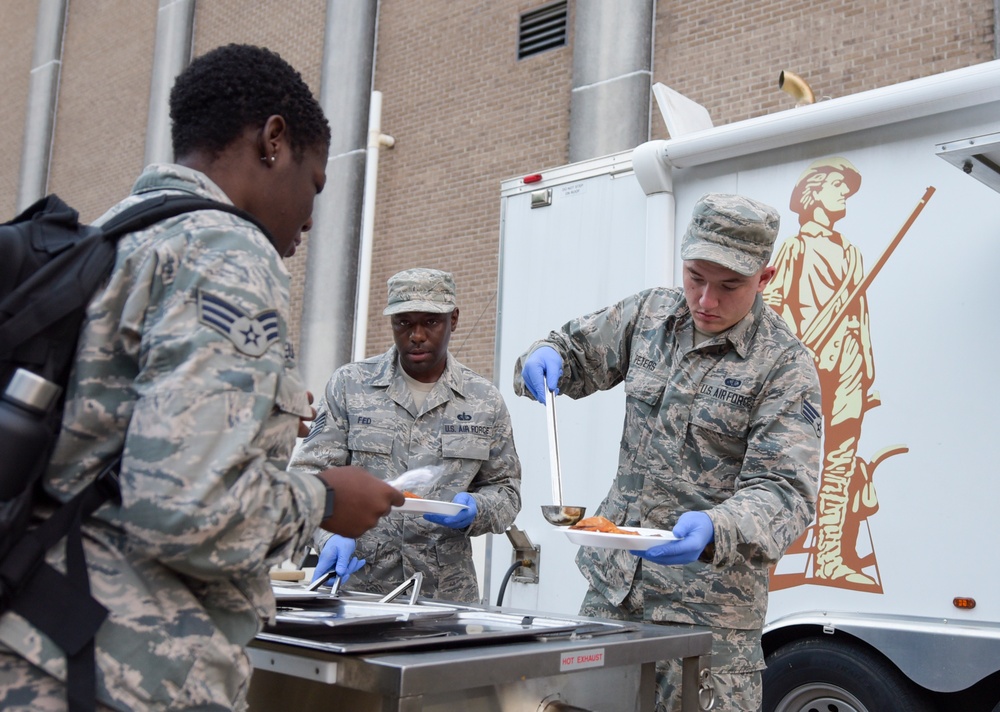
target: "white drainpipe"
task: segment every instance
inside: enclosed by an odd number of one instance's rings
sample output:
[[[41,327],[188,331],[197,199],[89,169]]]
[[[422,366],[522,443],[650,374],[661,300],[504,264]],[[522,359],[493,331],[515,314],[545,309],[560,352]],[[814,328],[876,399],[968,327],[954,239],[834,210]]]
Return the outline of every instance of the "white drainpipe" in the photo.
[[[371,93],[366,161],[358,276],[358,286],[354,324],[353,355],[352,360],[357,361],[362,360],[366,357],[368,313],[371,275],[372,251],[379,155],[380,147],[392,148],[395,142],[392,136],[380,133],[382,94],[378,90]]]

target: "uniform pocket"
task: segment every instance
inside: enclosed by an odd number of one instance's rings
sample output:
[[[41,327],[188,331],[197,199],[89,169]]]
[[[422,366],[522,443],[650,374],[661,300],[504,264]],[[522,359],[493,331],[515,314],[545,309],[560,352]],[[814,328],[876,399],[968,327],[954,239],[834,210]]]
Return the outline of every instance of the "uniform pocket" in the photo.
[[[490,440],[483,436],[461,433],[441,433],[441,439],[442,457],[446,459],[459,459],[485,461],[489,459],[490,451]]]
[[[365,559],[370,565],[379,560],[379,553],[383,545],[379,538],[386,534],[384,530],[380,529],[372,530],[371,535],[359,537],[356,541],[356,546],[354,554],[359,560]]]
[[[698,479],[703,486],[729,491],[734,489],[737,476],[741,470],[749,433],[750,414],[747,408],[729,404],[709,397],[701,396],[696,398],[691,410],[688,423],[687,446],[689,452],[693,453],[697,461]]]
[[[301,418],[309,419],[313,416],[304,385],[295,371],[287,371],[279,376],[275,400],[275,406],[276,410]]]
[[[691,424],[705,430],[717,433],[724,438],[745,443],[749,430],[750,414],[749,409],[739,406],[730,405],[715,399],[701,396],[695,399],[689,418]]]
[[[471,543],[467,537],[453,535],[440,538],[435,545],[435,556],[437,564],[435,572],[437,579],[435,598],[446,600],[464,602],[476,602],[479,597],[478,585],[472,555]]]
[[[629,464],[635,463],[642,453],[646,453],[654,431],[654,425],[658,421],[657,412],[663,399],[666,383],[663,379],[650,372],[639,369],[632,369],[625,381],[624,388],[626,396],[625,424],[622,433],[621,452],[627,455]]]
[[[395,431],[387,428],[381,428],[371,425],[367,425],[362,428],[352,427],[348,433],[348,448],[351,453],[351,464],[375,471],[388,471],[390,458],[393,450]]]
[[[724,608],[732,618],[732,628],[747,628],[760,623],[757,619],[760,615],[759,602],[767,600],[766,577],[759,571],[755,570],[748,564],[720,568],[698,562],[683,568],[683,602],[699,608],[720,606]]]
[[[651,408],[661,399],[666,383],[663,379],[650,372],[638,368],[630,371],[625,381],[624,389],[627,396],[647,405]]]
[[[469,538],[463,535],[438,536],[435,545],[435,554],[438,565],[443,568],[455,566],[466,568],[466,562],[472,562],[472,550]]]
[[[287,464],[294,442],[293,438],[297,430],[300,419],[311,419],[312,413],[303,384],[295,371],[288,371],[277,375],[274,402],[271,416],[261,429],[257,437],[256,444],[263,448],[274,461]]]

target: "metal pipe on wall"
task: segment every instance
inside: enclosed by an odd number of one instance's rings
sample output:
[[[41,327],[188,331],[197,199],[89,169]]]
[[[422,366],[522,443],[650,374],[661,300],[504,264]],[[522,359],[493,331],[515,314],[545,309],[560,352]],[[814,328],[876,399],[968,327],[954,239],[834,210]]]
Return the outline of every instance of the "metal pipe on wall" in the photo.
[[[191,56],[195,0],[159,0],[148,111],[144,164],[167,162],[173,162],[173,156],[169,111],[169,95],[176,77],[189,65]]]
[[[1000,0],[994,0],[993,5],[993,15],[994,23],[993,27],[994,31],[994,59],[1000,58]]]
[[[327,185],[316,201],[313,227],[308,240],[308,259],[301,326],[299,363],[307,387],[315,394],[321,394],[333,370],[351,359],[356,294],[369,102],[372,89],[378,11],[379,3],[348,0],[328,0],[320,99],[333,131],[327,167]]]
[[[20,212],[45,195],[47,191],[61,68],[64,32],[69,0],[39,0],[27,106],[16,211]]]
[[[569,163],[634,148],[649,139],[652,48],[655,0],[621,0],[611,3],[600,0],[578,0],[575,9],[572,82],[570,112]]]

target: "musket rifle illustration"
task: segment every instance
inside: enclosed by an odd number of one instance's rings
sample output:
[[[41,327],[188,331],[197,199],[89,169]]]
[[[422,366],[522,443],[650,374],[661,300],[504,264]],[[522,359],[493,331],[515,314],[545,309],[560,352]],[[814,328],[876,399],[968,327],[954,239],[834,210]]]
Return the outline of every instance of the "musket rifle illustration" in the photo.
[[[866,290],[881,270],[906,233],[925,206],[936,189],[930,185],[898,232],[872,268],[852,290],[829,320],[817,318],[813,321],[802,336],[802,342],[818,356],[833,335],[835,330],[846,315],[853,304]]]

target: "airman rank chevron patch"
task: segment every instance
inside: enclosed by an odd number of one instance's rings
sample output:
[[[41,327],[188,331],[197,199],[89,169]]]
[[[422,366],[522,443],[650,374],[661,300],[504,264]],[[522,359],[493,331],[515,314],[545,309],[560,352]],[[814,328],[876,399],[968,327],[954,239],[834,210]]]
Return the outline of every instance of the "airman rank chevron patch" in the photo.
[[[818,437],[822,435],[822,415],[818,410],[803,397],[801,408],[801,413],[805,420],[812,425]]]
[[[236,306],[217,296],[198,290],[198,317],[200,322],[225,336],[243,353],[257,358],[265,353],[269,347],[280,339],[278,311],[272,309],[264,311],[252,317]]]

